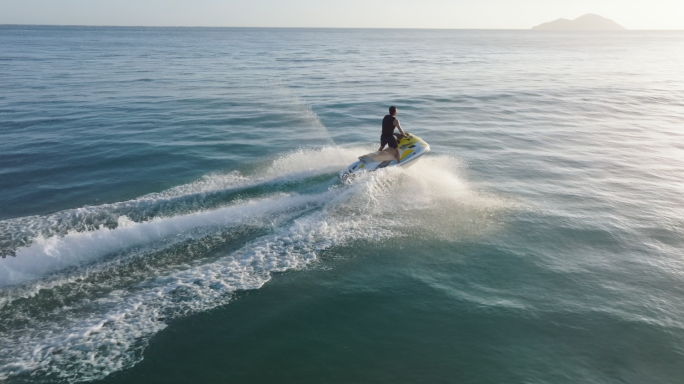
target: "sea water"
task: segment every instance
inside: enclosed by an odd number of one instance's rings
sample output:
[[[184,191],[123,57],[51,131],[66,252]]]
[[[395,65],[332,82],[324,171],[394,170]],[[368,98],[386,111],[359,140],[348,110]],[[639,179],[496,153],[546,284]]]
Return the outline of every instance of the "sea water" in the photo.
[[[554,32],[526,31],[159,28],[0,26],[0,283],[0,381],[11,383],[106,381],[110,383],[361,383],[680,383],[684,381],[684,32]],[[430,143],[432,151],[408,169],[389,169],[342,182],[335,175],[360,155],[377,149],[381,120],[390,104],[397,106],[402,127]]]

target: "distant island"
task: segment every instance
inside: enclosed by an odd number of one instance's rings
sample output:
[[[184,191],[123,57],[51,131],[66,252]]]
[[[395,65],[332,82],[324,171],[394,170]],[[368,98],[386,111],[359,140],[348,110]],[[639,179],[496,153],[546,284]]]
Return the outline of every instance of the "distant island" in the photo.
[[[532,28],[534,30],[627,30],[625,28],[614,21],[595,14],[587,14],[573,20],[561,18],[557,20],[541,24]]]

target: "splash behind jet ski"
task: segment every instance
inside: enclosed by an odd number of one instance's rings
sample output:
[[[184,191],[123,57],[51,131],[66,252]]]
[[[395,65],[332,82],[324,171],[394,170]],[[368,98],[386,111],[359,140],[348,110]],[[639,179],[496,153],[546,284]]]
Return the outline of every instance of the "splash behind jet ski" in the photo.
[[[390,147],[380,151],[373,152],[359,157],[359,161],[352,164],[344,171],[339,173],[338,177],[345,178],[358,173],[373,171],[383,168],[390,167],[407,167],[415,163],[416,161],[430,150],[430,146],[420,138],[405,131],[406,136],[397,135],[398,147],[400,154],[400,161],[398,164]]]

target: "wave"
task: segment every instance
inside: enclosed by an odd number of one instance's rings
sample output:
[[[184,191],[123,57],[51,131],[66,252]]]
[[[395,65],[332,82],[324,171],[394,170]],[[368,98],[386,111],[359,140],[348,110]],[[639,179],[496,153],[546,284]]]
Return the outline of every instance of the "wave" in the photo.
[[[260,288],[274,273],[305,268],[332,247],[349,246],[358,241],[370,242],[400,236],[452,240],[484,233],[499,225],[495,214],[519,206],[516,202],[477,191],[463,176],[463,165],[451,157],[433,156],[423,159],[409,169],[389,169],[361,176],[345,183],[331,182],[328,177],[289,190],[283,185],[256,196],[233,200],[228,204],[204,207],[193,212],[157,217],[139,223],[120,215],[114,228],[102,227],[84,231],[68,231],[65,235],[35,238],[30,245],[17,249],[16,256],[0,260],[0,326],[8,331],[0,335],[0,379],[35,380],[77,382],[102,378],[113,372],[132,366],[140,360],[149,339],[174,319],[229,303],[235,291]],[[239,183],[272,182],[287,170],[296,169],[287,176],[298,180],[340,169],[334,161],[347,163],[349,155],[359,151],[328,148],[318,151],[297,151],[281,157]],[[225,185],[200,182],[136,200],[172,198],[219,189]],[[309,165],[326,163],[303,161],[312,155],[341,157],[320,167]]]
[[[16,257],[5,258],[0,265],[0,287],[11,285],[38,278],[55,271],[93,261],[112,252],[182,234],[182,238],[202,236],[206,228],[219,226],[223,227],[246,223],[250,221],[262,221],[275,214],[323,201],[324,194],[313,197],[307,196],[292,196],[277,198],[252,200],[246,203],[218,209],[167,218],[158,218],[142,223],[136,223],[124,216],[118,217],[118,225],[115,229],[101,228],[94,231],[78,232],[70,232],[62,237],[38,238],[29,246],[18,251]]]
[[[43,216],[30,216],[0,221],[0,257],[13,256],[19,248],[31,245],[34,240],[56,236],[64,236],[73,231],[82,232],[97,230],[102,227],[113,229],[118,227],[122,216],[126,216],[129,221],[140,222],[225,205],[240,193],[254,189],[254,193],[261,193],[265,190],[282,190],[282,185],[291,185],[296,188],[298,183],[309,178],[338,171],[355,160],[359,153],[367,149],[354,148],[344,149],[331,147],[314,150],[298,150],[282,155],[260,167],[255,174],[246,174],[239,171],[209,174],[191,183],[178,186],[161,192],[148,194],[132,200],[96,206],[87,206]]]

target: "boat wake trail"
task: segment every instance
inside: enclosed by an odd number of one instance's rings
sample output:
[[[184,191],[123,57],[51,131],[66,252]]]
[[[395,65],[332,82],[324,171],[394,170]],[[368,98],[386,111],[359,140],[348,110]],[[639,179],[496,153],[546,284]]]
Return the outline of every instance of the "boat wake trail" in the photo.
[[[515,203],[473,190],[459,174],[461,168],[456,160],[446,157],[429,157],[407,170],[396,169],[364,175],[346,183],[338,183],[333,175],[363,150],[326,149],[314,151],[301,151],[282,156],[253,174],[210,175],[197,182],[127,202],[62,212],[50,216],[20,218],[3,222],[3,229],[16,232],[4,239],[15,255],[0,259],[0,379],[15,382],[78,382],[102,378],[113,372],[133,366],[140,360],[149,339],[174,319],[229,303],[235,291],[260,288],[274,273],[300,269],[319,259],[326,250],[360,241],[370,242],[397,236],[423,236],[451,240],[489,230],[499,222],[492,215],[516,207]],[[304,164],[329,164],[311,169]]]
[[[286,154],[257,170],[256,174],[248,175],[235,171],[223,174],[209,174],[194,182],[176,187],[162,192],[145,195],[133,200],[95,206],[88,206],[44,216],[30,216],[7,220],[0,220],[0,256],[14,255],[19,248],[28,246],[37,239],[66,235],[71,232],[93,231],[102,228],[117,228],[121,223],[121,217],[126,216],[126,221],[141,222],[160,217],[166,217],[219,207],[241,196],[257,196],[269,191],[273,192],[301,188],[301,183],[309,178],[335,172],[352,160],[356,159],[355,151],[328,147],[318,150],[301,150]],[[312,169],[311,164],[326,164]]]

